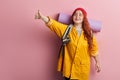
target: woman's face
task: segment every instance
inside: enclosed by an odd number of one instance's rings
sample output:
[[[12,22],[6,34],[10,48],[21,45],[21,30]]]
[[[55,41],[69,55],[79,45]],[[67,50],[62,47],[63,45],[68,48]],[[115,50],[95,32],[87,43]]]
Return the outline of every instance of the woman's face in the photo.
[[[79,24],[83,22],[84,15],[83,15],[82,11],[78,10],[73,14],[73,20],[74,24]]]

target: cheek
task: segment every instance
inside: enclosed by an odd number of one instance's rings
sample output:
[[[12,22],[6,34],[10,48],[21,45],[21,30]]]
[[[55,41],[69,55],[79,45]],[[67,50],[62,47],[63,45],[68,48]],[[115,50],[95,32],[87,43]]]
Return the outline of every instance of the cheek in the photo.
[[[85,18],[81,17],[81,21],[83,21],[83,19]]]
[[[81,17],[82,21],[84,17]]]
[[[82,16],[81,19],[84,19],[84,16]]]

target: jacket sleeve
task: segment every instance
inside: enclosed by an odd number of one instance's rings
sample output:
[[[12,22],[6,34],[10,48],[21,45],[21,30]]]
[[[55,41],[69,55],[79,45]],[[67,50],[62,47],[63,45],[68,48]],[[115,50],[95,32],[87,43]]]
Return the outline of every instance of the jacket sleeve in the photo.
[[[67,25],[61,23],[55,20],[48,17],[49,18],[49,22],[45,24],[50,28],[50,30],[56,33],[58,37],[62,38],[61,37],[63,36],[65,29],[66,31]]]
[[[95,56],[98,55],[98,46],[95,36],[93,36],[93,44],[92,48],[90,52],[91,56]]]

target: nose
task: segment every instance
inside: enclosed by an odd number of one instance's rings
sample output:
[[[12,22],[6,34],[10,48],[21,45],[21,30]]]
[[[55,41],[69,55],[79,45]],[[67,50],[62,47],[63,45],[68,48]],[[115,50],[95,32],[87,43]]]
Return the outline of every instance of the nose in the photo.
[[[76,19],[79,19],[81,17],[78,15],[77,14]]]

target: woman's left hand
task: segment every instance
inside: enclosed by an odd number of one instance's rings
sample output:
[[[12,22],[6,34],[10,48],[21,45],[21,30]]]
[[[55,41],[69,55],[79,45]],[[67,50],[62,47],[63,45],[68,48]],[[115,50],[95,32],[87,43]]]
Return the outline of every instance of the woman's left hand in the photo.
[[[96,68],[96,71],[99,72],[101,71],[101,68],[99,63],[97,63],[95,64]]]

